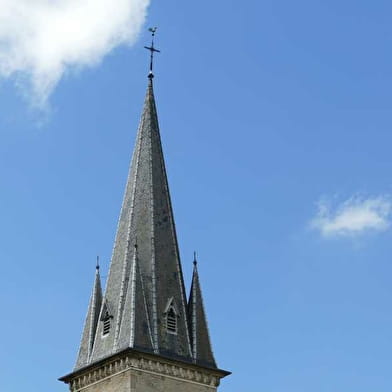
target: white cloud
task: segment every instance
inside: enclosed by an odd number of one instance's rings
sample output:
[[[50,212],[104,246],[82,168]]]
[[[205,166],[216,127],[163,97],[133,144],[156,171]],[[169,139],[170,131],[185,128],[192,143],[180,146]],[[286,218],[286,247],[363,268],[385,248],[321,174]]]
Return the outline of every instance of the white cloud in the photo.
[[[347,200],[334,208],[328,203],[324,201],[319,202],[317,216],[311,221],[311,226],[319,231],[324,237],[335,236],[355,236],[370,231],[384,231],[389,228],[391,224],[392,202],[388,197],[363,198],[355,197]]]
[[[96,64],[115,47],[121,44],[133,44],[144,22],[146,13],[150,0],[0,0],[0,76],[5,77],[15,77],[19,85],[28,90],[33,99],[36,106],[43,107],[58,82],[67,70],[73,67],[80,68]]]

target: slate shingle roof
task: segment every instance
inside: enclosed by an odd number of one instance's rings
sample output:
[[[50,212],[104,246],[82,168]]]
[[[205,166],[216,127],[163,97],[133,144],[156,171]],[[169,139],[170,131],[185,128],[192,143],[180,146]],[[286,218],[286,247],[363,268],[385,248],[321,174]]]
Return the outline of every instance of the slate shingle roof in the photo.
[[[174,220],[161,143],[157,113],[153,89],[152,77],[150,77],[123,200],[107,282],[105,293],[102,298],[98,271],[77,361],[74,371],[129,348],[135,349],[183,361],[197,363],[201,365],[216,368],[211,348],[196,266],[194,271],[189,306],[187,303],[180,261]],[[166,322],[167,310],[169,306],[176,309],[176,333],[168,332]],[[103,334],[103,327],[106,312],[110,317],[110,332]]]
[[[203,301],[196,260],[195,259],[192,281],[188,303],[188,315],[190,335],[191,336],[192,354],[195,363],[204,366],[215,368],[216,364],[213,353],[210,340],[207,321]]]
[[[89,362],[89,361],[93,347],[95,337],[101,309],[102,305],[102,295],[101,282],[99,268],[97,265],[94,283],[84,327],[83,333],[76,364],[74,368],[80,368],[86,366]]]

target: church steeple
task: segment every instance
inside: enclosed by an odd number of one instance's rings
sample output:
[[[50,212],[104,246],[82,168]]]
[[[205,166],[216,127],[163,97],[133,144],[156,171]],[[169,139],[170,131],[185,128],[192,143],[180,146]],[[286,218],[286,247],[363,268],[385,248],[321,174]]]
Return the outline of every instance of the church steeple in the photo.
[[[173,214],[162,148],[153,86],[152,57],[156,50],[152,41],[150,70],[144,104],[124,194],[105,291],[102,297],[98,268],[78,357],[74,372],[60,379],[70,385],[71,391],[90,391],[89,387],[94,384],[92,391],[141,392],[147,390],[173,391],[178,390],[189,390],[201,392],[211,387],[214,392],[220,380],[230,373],[217,368],[211,350],[196,267],[193,276],[190,304],[187,303]],[[157,381],[156,375],[161,375],[159,381],[162,385],[153,387]],[[111,377],[116,377],[116,381],[111,384]]]
[[[191,359],[191,350],[187,319],[185,291],[179,256],[175,227],[161,143],[153,86],[153,79],[149,78],[147,90],[135,148],[126,186],[108,278],[105,294],[103,301],[110,313],[111,325],[108,333],[104,333],[104,323],[98,323],[93,351],[90,359],[91,363],[129,347],[137,348],[154,353],[180,359]],[[171,301],[177,310],[177,328],[175,334],[167,331],[165,310]],[[104,316],[101,311],[100,319],[103,320]]]

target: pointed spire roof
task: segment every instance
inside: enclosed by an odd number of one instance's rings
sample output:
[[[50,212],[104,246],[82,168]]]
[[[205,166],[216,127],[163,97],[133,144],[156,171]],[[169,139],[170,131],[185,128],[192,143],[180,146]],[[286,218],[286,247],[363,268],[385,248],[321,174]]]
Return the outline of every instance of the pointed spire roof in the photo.
[[[146,294],[141,273],[139,266],[137,245],[135,245],[132,268],[130,275],[130,284],[125,301],[123,314],[123,319],[120,328],[118,344],[118,348],[121,350],[130,347],[140,350],[154,352],[154,344],[150,322],[148,317],[147,300]],[[141,308],[137,309],[136,305],[137,305]],[[132,329],[128,329],[130,325]]]
[[[195,253],[193,274],[191,288],[188,303],[188,315],[190,335],[191,336],[192,354],[194,362],[198,365],[216,368],[216,363],[214,357],[210,340],[207,321],[205,312],[197,267],[196,255]]]
[[[91,355],[84,355],[82,360],[78,359],[77,367],[83,366],[86,361],[90,364],[128,348],[132,348],[181,360],[192,361],[190,339],[188,327],[186,295],[180,261],[175,227],[161,143],[153,86],[153,78],[149,77],[144,105],[126,186],[106,287],[98,323],[95,328],[95,338]],[[166,311],[169,301],[177,311],[176,333],[168,333]]]
[[[99,270],[98,257],[93,288],[90,300],[83,331],[82,338],[76,363],[74,368],[79,368],[84,366],[88,364],[91,354],[93,346],[101,308],[102,304],[102,294],[100,274]]]

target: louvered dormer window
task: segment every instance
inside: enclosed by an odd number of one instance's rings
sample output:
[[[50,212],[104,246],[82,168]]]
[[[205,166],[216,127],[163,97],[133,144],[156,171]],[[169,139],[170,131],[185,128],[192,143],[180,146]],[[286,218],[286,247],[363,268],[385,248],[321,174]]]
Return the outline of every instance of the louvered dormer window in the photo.
[[[167,313],[166,318],[166,326],[167,332],[175,334],[177,334],[177,316],[175,311],[173,307],[170,307]]]

